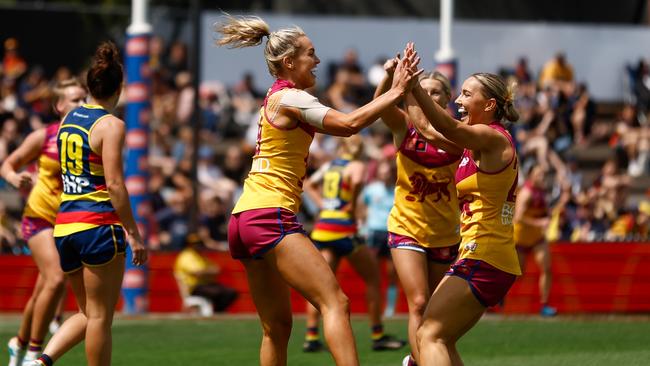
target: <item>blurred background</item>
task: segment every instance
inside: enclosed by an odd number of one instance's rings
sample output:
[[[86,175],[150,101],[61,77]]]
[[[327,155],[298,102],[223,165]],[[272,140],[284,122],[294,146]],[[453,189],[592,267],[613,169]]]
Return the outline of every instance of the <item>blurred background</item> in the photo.
[[[127,311],[180,311],[184,305],[171,268],[177,253],[185,247],[188,235],[198,233],[206,255],[220,267],[219,281],[236,289],[241,294],[229,311],[253,312],[241,266],[228,258],[226,238],[228,215],[242,188],[254,152],[259,105],[272,81],[267,71],[260,46],[238,51],[215,47],[212,26],[223,13],[260,15],[275,29],[296,24],[302,27],[313,41],[320,60],[317,87],[312,91],[324,104],[348,112],[368,102],[383,74],[382,63],[402,49],[407,41],[415,41],[426,69],[439,68],[451,75],[456,87],[473,72],[493,72],[519,84],[515,103],[522,119],[510,127],[518,148],[522,184],[532,166],[543,165],[551,172],[546,178],[547,199],[552,208],[547,237],[552,244],[555,283],[550,300],[563,312],[650,312],[650,271],[639,264],[650,257],[649,241],[650,218],[650,0],[609,1],[557,0],[539,2],[454,0],[450,48],[441,50],[440,0],[306,0],[178,1],[150,1],[146,15],[151,28],[139,56],[146,97],[141,115],[133,123],[146,125],[145,164],[140,166],[145,204],[136,206],[154,256],[146,271],[127,272],[124,287],[144,289],[136,295],[146,298]],[[72,75],[82,75],[97,44],[105,39],[114,40],[122,50],[130,73],[127,28],[132,21],[132,3],[121,0],[97,1],[0,1],[1,80],[0,91],[0,164],[30,132],[58,119],[50,108],[51,85]],[[36,273],[20,231],[20,220],[26,195],[0,179],[0,311],[19,311],[30,293]],[[362,132],[368,169],[367,184],[375,180],[377,162],[395,157],[390,131],[379,121]],[[525,313],[537,311],[535,269],[512,289],[505,311]],[[312,172],[334,157],[337,139],[317,134],[311,148],[308,171]],[[352,293],[353,311],[364,311],[362,283],[344,266],[339,276],[350,279],[345,286]],[[308,229],[317,212],[307,197],[300,217]],[[118,112],[124,119],[130,100],[125,92]],[[597,270],[606,264],[608,277]],[[402,300],[397,312],[407,309]]]

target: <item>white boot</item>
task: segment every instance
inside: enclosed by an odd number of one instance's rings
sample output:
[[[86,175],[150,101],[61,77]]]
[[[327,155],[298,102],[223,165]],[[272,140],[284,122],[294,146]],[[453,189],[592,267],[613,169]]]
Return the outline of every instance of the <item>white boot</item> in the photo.
[[[25,349],[20,347],[17,337],[12,337],[7,344],[9,356],[9,361],[8,366],[21,366],[25,355],[26,351]]]

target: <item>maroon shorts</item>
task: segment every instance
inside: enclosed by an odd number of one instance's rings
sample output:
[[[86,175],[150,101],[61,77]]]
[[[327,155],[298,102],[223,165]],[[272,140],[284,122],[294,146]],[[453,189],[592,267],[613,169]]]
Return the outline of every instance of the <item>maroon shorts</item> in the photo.
[[[494,306],[501,302],[515,281],[517,276],[498,269],[484,261],[464,258],[459,260],[451,266],[450,270],[445,274],[449,276],[453,275],[464,279],[468,282],[471,289],[476,298],[483,306],[488,307]]]
[[[41,231],[47,229],[53,229],[53,224],[44,219],[31,217],[23,217],[21,225],[22,236],[25,241],[29,241],[33,236],[37,234]]]
[[[276,246],[286,235],[294,233],[305,233],[295,214],[288,210],[281,208],[264,208],[262,209],[254,209],[232,214],[229,222],[228,231],[228,242],[232,258],[237,259],[261,259],[264,254]]]
[[[426,255],[428,260],[436,263],[447,264],[454,262],[458,254],[459,248],[459,244],[444,247],[432,248],[425,247],[413,238],[406,236],[389,232],[388,243],[389,248],[394,249],[407,249],[427,254]]]

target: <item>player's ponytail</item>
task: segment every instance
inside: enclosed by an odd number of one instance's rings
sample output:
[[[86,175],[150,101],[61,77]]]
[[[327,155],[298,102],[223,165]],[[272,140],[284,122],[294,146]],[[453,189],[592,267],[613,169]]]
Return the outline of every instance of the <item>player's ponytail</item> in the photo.
[[[113,42],[108,41],[101,44],[97,49],[93,58],[91,66],[87,73],[87,85],[90,93],[95,99],[104,100],[109,99],[121,90],[123,75],[123,68],[120,59],[119,51]]]
[[[228,46],[231,48],[239,48],[256,46],[262,43],[264,37],[268,37],[264,51],[265,58],[269,71],[274,77],[278,77],[278,74],[281,68],[281,62],[284,57],[295,55],[299,47],[297,39],[305,34],[299,27],[285,28],[271,33],[267,22],[256,16],[247,16],[235,17],[225,14],[226,21],[214,25],[214,30],[222,35],[215,43],[220,46]]]
[[[514,83],[509,84],[507,88],[507,96],[504,105],[504,118],[509,121],[513,122],[517,122],[519,119],[519,114],[514,105],[514,99],[515,93],[516,83],[512,82]]]
[[[252,16],[234,17],[226,14],[226,22],[215,24],[215,31],[222,34],[222,37],[216,41],[217,45],[222,46],[226,45],[230,48],[240,48],[260,45],[264,37],[270,35],[269,25],[257,16]]]

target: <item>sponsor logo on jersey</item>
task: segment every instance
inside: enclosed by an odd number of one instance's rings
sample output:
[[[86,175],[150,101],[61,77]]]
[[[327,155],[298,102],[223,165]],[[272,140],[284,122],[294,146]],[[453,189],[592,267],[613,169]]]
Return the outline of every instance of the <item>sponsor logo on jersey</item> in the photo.
[[[450,192],[448,186],[451,180],[449,178],[442,180],[436,180],[434,175],[432,180],[429,180],[425,175],[415,171],[415,173],[409,177],[412,189],[406,197],[406,201],[412,201],[422,202],[430,195],[434,195],[432,199],[436,202],[440,201],[445,196],[447,201],[450,201]]]

